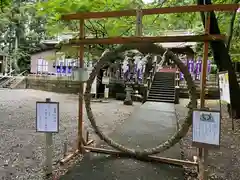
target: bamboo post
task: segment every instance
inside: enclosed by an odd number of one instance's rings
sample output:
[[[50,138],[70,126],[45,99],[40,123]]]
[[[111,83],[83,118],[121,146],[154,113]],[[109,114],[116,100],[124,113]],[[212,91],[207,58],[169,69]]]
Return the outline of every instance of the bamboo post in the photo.
[[[79,92],[79,109],[78,130],[78,149],[80,152],[80,153],[84,152],[82,150],[83,128],[83,91],[84,83],[82,82],[80,83]],[[79,58],[79,68],[84,68],[84,45],[80,45]],[[84,19],[81,19],[80,22],[80,39],[83,39],[84,37]]]
[[[200,88],[201,86],[200,95],[200,109],[205,108],[205,99],[206,81],[207,69],[208,53],[208,49],[209,43],[210,42],[206,41],[204,43],[204,53],[202,67],[201,79],[201,83]],[[208,150],[205,148],[198,148],[199,152],[200,168],[200,180],[207,180],[208,172],[207,158],[208,154]],[[205,14],[205,34],[209,34],[210,24],[210,16],[208,12],[206,13]],[[204,155],[203,153],[204,150]],[[203,158],[204,156],[204,160]]]

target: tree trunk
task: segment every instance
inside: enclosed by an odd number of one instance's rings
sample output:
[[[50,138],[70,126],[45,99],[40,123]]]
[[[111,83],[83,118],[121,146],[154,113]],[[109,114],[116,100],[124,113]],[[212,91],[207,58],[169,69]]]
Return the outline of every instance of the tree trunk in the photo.
[[[227,47],[228,53],[231,45],[231,41],[233,36],[234,27],[234,23],[236,18],[237,11],[234,11],[231,18],[229,29],[228,36],[229,36],[227,42]],[[235,2],[237,5],[240,1],[240,0],[235,0],[234,4]]]
[[[227,47],[223,41],[211,41],[210,44],[211,48],[213,52],[213,56],[219,70],[220,71],[228,71],[229,75],[230,90],[230,94],[232,107],[234,111],[233,114],[235,114],[237,119],[238,118],[240,117],[240,100],[239,102],[240,96],[240,90],[236,75],[233,67],[231,59],[228,53]],[[220,34],[220,31],[216,17],[214,12],[210,12],[210,34]],[[197,0],[197,4],[199,5],[203,5],[204,4],[204,0]],[[204,14],[205,13],[201,13],[203,23],[205,27]],[[212,4],[210,0],[205,0],[206,4]]]
[[[15,45],[14,52],[13,65],[14,65],[15,73],[19,73],[20,71],[20,69],[18,65],[18,37],[16,33],[15,42],[14,47]]]

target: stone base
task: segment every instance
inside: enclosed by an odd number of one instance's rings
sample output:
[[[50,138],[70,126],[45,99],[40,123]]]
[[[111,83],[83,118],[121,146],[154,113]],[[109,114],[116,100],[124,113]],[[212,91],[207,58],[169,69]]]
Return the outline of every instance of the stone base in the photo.
[[[124,100],[124,103],[122,104],[127,105],[133,105],[133,101],[131,100]]]

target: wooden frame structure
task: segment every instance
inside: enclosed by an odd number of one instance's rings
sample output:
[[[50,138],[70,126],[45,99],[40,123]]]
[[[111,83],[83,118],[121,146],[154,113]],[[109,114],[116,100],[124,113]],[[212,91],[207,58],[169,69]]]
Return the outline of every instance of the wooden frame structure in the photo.
[[[239,4],[217,4],[213,5],[199,5],[185,6],[171,7],[159,8],[135,10],[134,9],[130,10],[117,11],[105,12],[91,12],[71,14],[63,15],[61,19],[64,20],[80,20],[80,26],[79,31],[80,36],[78,40],[74,40],[70,41],[70,45],[79,45],[80,47],[79,54],[80,68],[84,68],[83,67],[84,44],[115,44],[136,43],[151,42],[149,43],[164,42],[204,42],[204,56],[202,66],[203,72],[202,70],[201,93],[201,108],[204,108],[205,96],[206,76],[208,53],[208,49],[209,41],[224,40],[226,36],[220,35],[215,35],[213,34],[209,35],[210,21],[210,17],[208,12],[217,11],[223,11],[228,12],[235,11],[239,8]],[[134,37],[122,37],[98,38],[88,38],[84,39],[84,20],[87,19],[115,18],[125,16],[139,16],[139,11],[141,11],[141,16],[148,15],[160,14],[179,13],[202,12],[207,12],[207,15],[205,21],[205,31],[203,35],[183,36],[169,36],[147,37],[142,37],[139,33]],[[63,163],[78,153],[82,153],[86,150],[93,152],[115,155],[120,156],[127,156],[126,153],[113,150],[92,147],[84,145],[83,138],[83,99],[81,95],[83,91],[83,86],[81,83],[79,94],[79,109],[78,132],[78,150],[60,162]],[[176,165],[188,165],[198,166],[198,162],[193,162],[160,157],[154,156],[149,156],[144,160],[156,161]],[[199,157],[200,159],[199,166],[206,166],[206,160],[204,157],[204,163],[202,163],[202,150],[200,147],[199,152]],[[200,179],[206,179],[204,169],[201,174]],[[205,148],[204,152],[204,156],[207,157],[207,151]]]

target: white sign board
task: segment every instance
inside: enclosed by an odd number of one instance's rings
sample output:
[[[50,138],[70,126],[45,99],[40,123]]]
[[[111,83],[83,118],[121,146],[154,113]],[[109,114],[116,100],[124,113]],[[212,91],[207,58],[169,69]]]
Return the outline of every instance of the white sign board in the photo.
[[[109,88],[105,87],[104,93],[104,97],[107,98],[109,97]]]
[[[110,81],[110,78],[107,76],[103,76],[102,79],[102,84],[108,85]]]
[[[95,78],[92,84],[91,90],[91,94],[96,94],[97,92],[97,78]]]
[[[228,72],[222,72],[224,73],[219,73],[219,82],[220,96],[220,100],[224,101],[230,104],[230,97],[229,82]]]
[[[59,103],[57,102],[37,102],[36,105],[36,131],[39,132],[50,132],[55,133],[59,131]]]
[[[91,90],[91,94],[97,94],[97,78],[96,76],[92,84]],[[88,77],[89,77],[92,71],[93,67],[88,67]]]
[[[200,146],[203,145],[208,145],[218,147],[220,144],[220,118],[221,120],[220,112],[218,111],[207,111],[199,110],[195,110],[193,111],[193,115],[192,138],[193,144]]]

